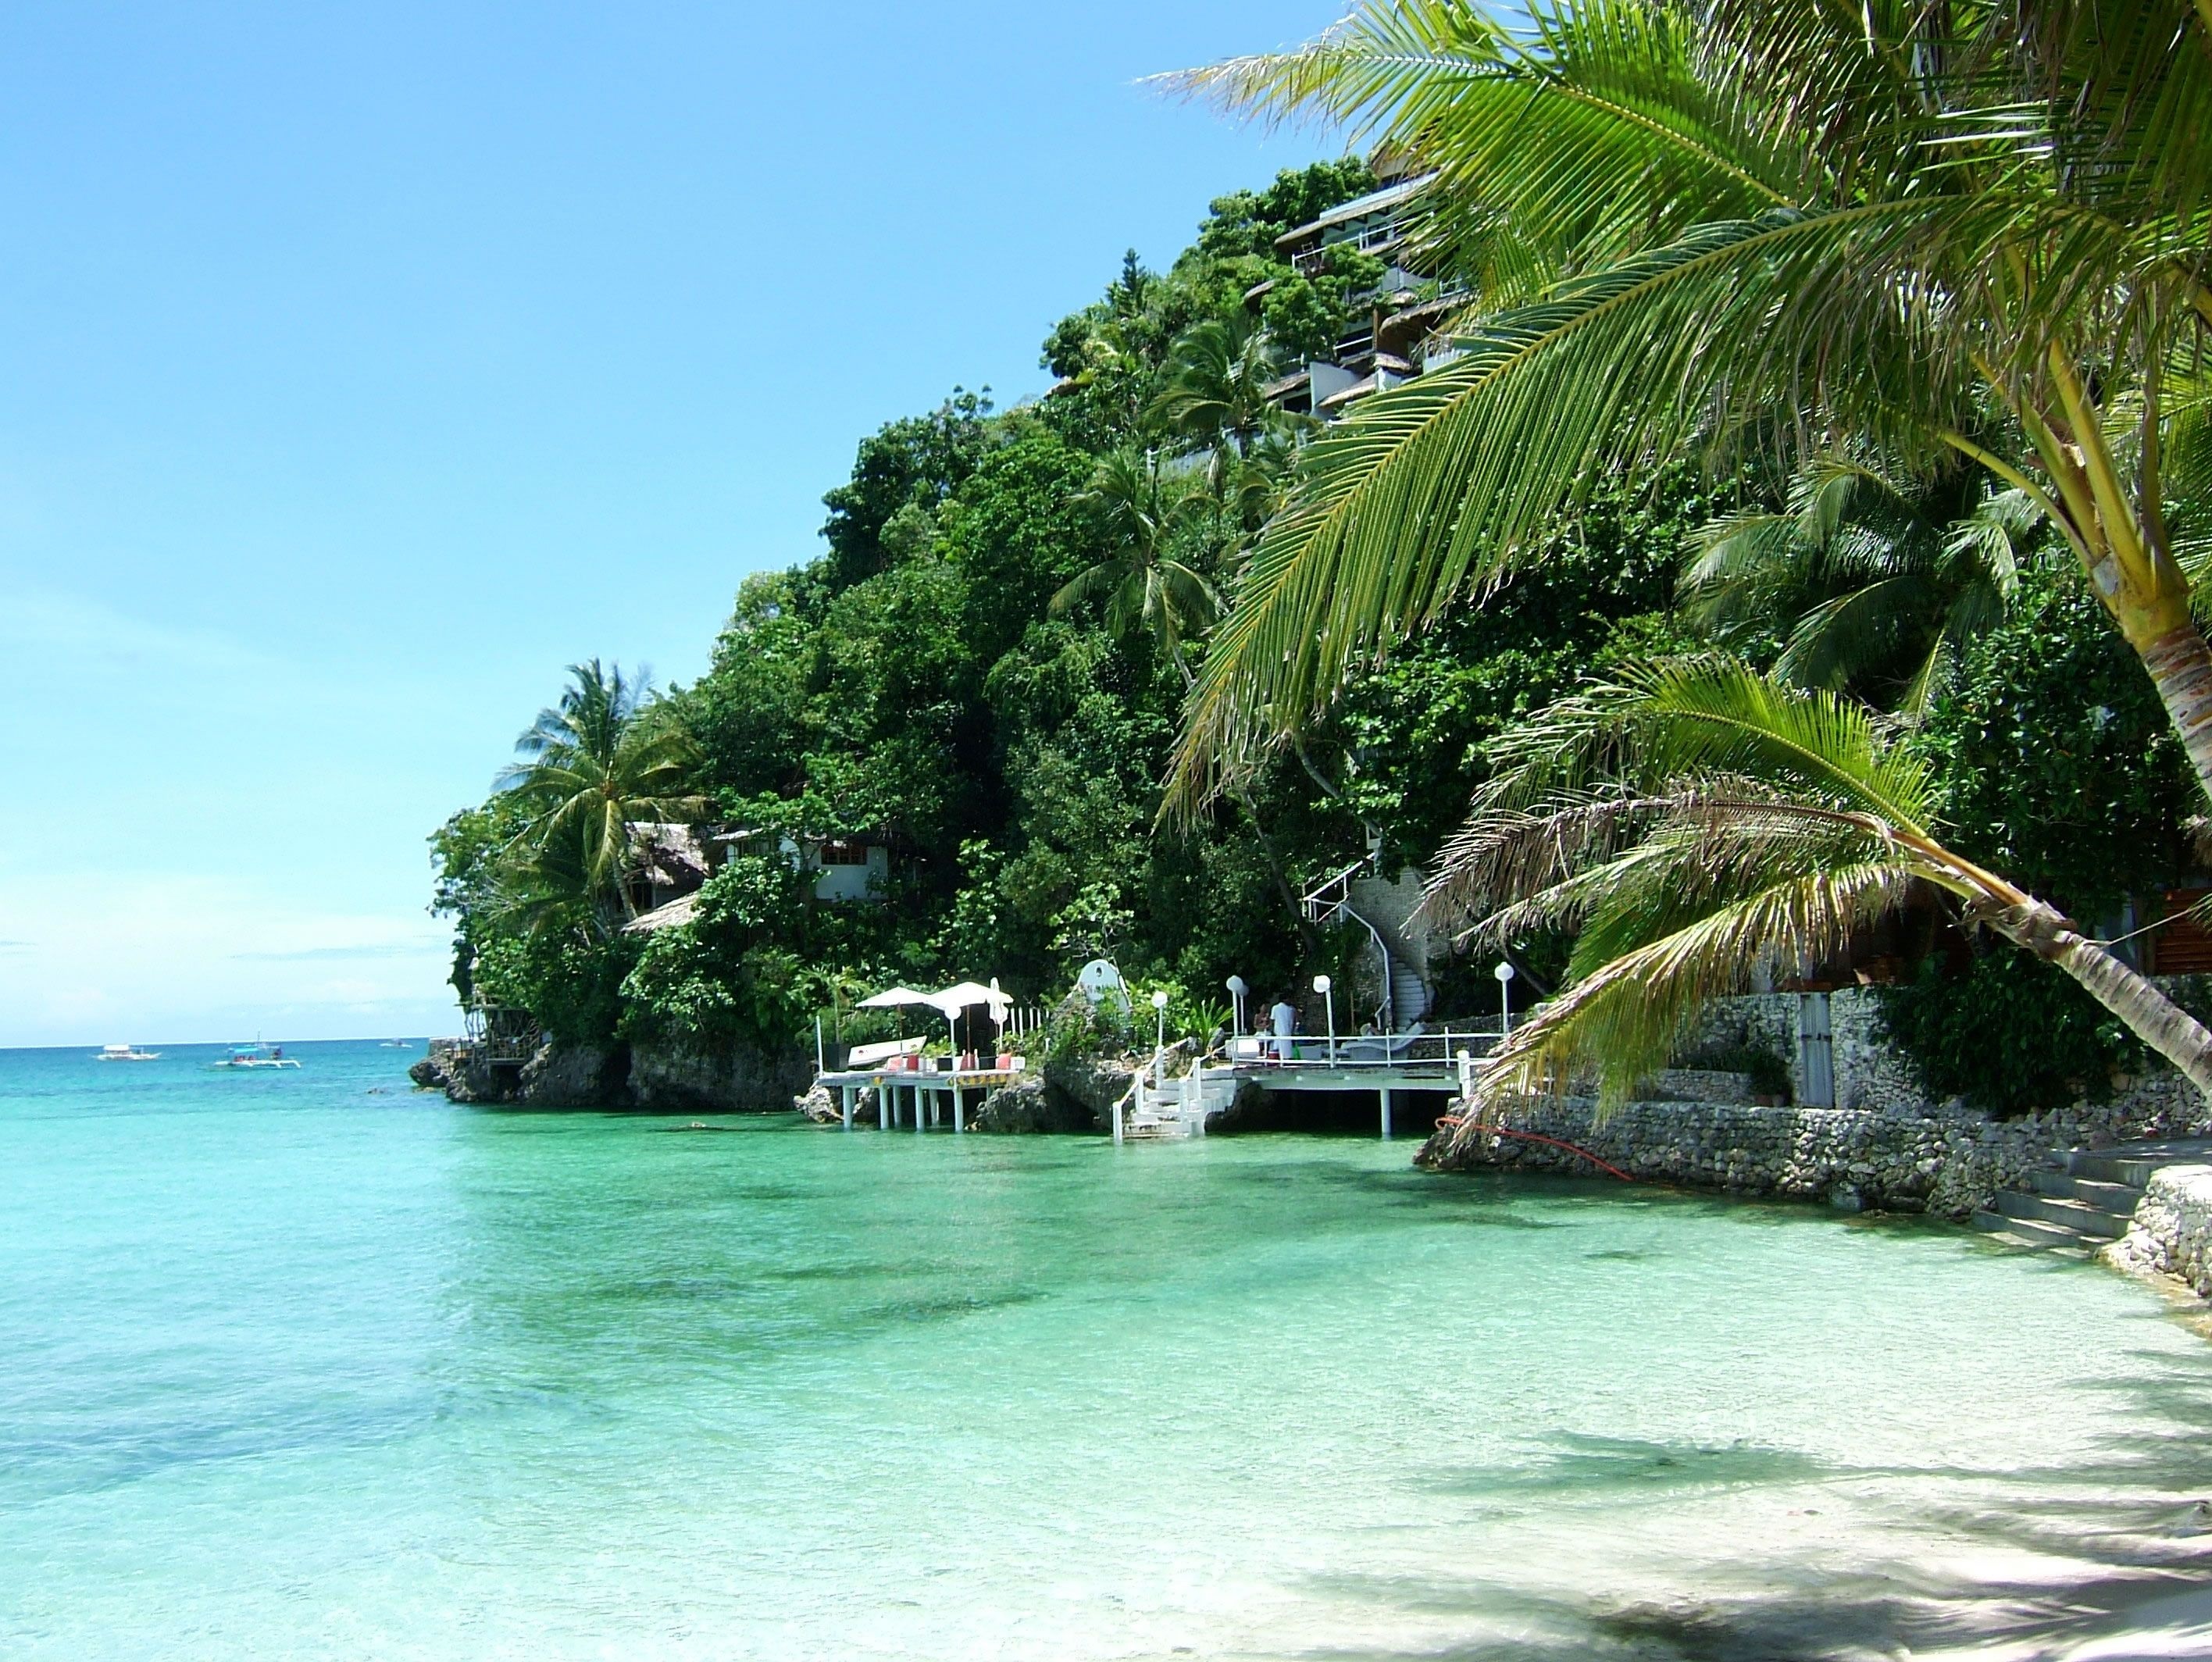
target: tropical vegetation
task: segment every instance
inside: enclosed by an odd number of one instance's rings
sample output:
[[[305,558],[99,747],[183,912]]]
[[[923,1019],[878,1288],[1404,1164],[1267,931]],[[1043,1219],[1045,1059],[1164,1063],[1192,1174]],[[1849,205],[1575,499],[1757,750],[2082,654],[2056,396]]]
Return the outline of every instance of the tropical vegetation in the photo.
[[[1944,779],[1839,688],[1932,716],[1960,651],[2004,616],[2040,531],[2139,664],[2202,790],[2212,792],[2212,659],[2194,609],[2191,484],[2206,476],[2208,116],[2212,116],[2212,12],[2174,0],[1837,9],[1771,0],[1567,0],[1512,18],[1449,0],[1373,0],[1310,46],[1173,76],[1185,92],[1270,118],[1321,114],[1425,167],[1429,261],[1471,292],[1453,363],[1375,399],[1305,449],[1289,498],[1264,531],[1189,706],[1172,792],[1186,813],[1233,779],[1267,744],[1296,743],[1389,646],[1541,561],[1549,529],[1594,487],[1689,454],[1719,467],[1790,463],[1798,480],[1782,502],[1711,526],[1688,575],[1693,617],[1771,636],[1770,676],[1740,662],[1655,663],[1562,701],[1490,747],[1495,775],[1449,853],[1436,900],[1501,943],[1518,931],[1570,936],[1569,990],[1500,1054],[1485,1090],[1494,1101],[1591,1063],[1616,1096],[1680,1039],[1698,1002],[1782,961],[1837,953],[1856,929],[1927,893],[2063,971],[2203,1086],[2212,1037],[2058,909],[1939,839]]]
[[[887,983],[997,974],[1019,998],[1050,998],[1102,955],[1201,1023],[1231,972],[1267,998],[1341,968],[1349,944],[1302,916],[1300,894],[1354,859],[1437,870],[1434,912],[1467,931],[1443,1005],[1488,1009],[1497,954],[1557,995],[1486,1076],[1492,1101],[1590,1069],[1615,1098],[1682,1042],[1701,1000],[1847,949],[1874,922],[1910,915],[1921,941],[1891,1019],[1933,1089],[2003,1078],[1989,1107],[2033,1107],[2154,1051],[2212,1084],[2212,1035],[2113,949],[2130,907],[2191,872],[2212,755],[2212,662],[2192,612],[2212,546],[2212,443],[2197,356],[2207,331],[2197,131],[2209,35],[2187,8],[1809,10],[1763,0],[1598,0],[1504,18],[1446,0],[1374,0],[1311,47],[1176,76],[1182,90],[1274,119],[1315,113],[1346,125],[1413,179],[1424,303],[1460,296],[1449,357],[1325,427],[1279,409],[1280,391],[1370,306],[1383,263],[1346,245],[1291,264],[1277,239],[1377,184],[1362,161],[1325,162],[1214,201],[1193,246],[1160,271],[1136,258],[1043,342],[1052,391],[1006,411],[968,391],[865,439],[828,506],[820,556],[744,579],[704,676],[653,697],[590,665],[490,796],[436,834],[440,908],[457,919],[456,983],[574,1039],[789,1046],[820,1016],[857,1034],[854,996]],[[641,932],[629,901],[641,823],[694,826],[716,868],[677,923]],[[890,854],[873,904],[823,903],[795,850],[863,841]],[[2026,1057],[1981,1068],[1974,999],[2037,1010]]]

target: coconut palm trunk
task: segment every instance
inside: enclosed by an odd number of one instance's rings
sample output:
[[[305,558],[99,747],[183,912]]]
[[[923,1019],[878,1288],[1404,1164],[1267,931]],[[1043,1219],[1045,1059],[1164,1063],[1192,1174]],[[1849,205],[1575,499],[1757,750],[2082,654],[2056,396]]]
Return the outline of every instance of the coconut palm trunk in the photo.
[[[2172,1064],[2209,1099],[2212,1101],[2212,1033],[2174,1004],[2155,984],[2069,926],[2059,930],[2045,946],[2031,947],[2070,976],[2142,1040]]]
[[[2138,651],[2198,779],[2209,797],[2212,797],[2212,647],[2192,618],[2177,626]]]

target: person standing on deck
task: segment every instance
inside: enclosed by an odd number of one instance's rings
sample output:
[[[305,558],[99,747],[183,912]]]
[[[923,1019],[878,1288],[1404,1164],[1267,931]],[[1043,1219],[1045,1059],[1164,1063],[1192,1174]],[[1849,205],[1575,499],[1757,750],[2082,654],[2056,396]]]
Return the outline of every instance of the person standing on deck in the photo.
[[[1291,1060],[1291,1037],[1296,1028],[1297,1011],[1286,997],[1279,1000],[1272,1008],[1270,1012],[1278,1061]]]

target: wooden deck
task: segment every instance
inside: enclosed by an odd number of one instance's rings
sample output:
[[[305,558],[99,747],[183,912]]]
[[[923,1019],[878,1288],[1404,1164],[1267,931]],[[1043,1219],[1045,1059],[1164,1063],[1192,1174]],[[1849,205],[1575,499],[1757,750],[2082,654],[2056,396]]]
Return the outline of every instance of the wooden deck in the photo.
[[[946,1118],[956,1132],[965,1132],[965,1093],[973,1090],[983,1095],[1026,1077],[1022,1071],[981,1069],[936,1073],[897,1070],[866,1070],[822,1073],[816,1084],[834,1092],[839,1100],[843,1128],[852,1130],[860,1091],[869,1088],[877,1090],[878,1129],[889,1130],[902,1127],[910,1118],[915,1131],[923,1131]]]

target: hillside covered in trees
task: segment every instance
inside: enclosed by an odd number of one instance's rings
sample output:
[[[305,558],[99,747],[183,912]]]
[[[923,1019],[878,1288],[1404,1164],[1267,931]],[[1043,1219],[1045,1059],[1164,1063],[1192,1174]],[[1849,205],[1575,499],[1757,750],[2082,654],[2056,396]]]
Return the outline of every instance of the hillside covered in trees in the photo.
[[[2187,785],[2154,693],[2109,634],[2039,628],[2039,616],[2094,604],[2028,528],[2004,543],[2000,576],[1933,556],[1987,494],[1971,471],[1927,487],[1888,482],[1877,464],[1808,480],[1739,459],[1720,476],[1686,460],[1605,475],[1551,525],[1541,560],[1348,679],[1325,718],[1234,766],[1200,813],[1162,817],[1162,794],[1189,691],[1316,422],[1270,400],[1281,378],[1345,333],[1380,269],[1360,252],[1286,264],[1276,240],[1376,184],[1359,161],[1316,164],[1214,202],[1194,242],[1163,272],[1128,258],[1100,298],[1050,328],[1041,356],[1057,379],[1048,395],[1006,410],[966,390],[861,440],[849,478],[830,490],[818,554],[744,580],[702,678],[655,692],[583,664],[484,803],[456,814],[433,838],[438,911],[455,920],[460,997],[516,1010],[559,1040],[809,1050],[816,1016],[865,1037],[854,1002],[882,986],[994,976],[1023,1000],[1056,999],[1087,959],[1111,957],[1131,982],[1168,990],[1176,1026],[1200,1034],[1218,1024],[1231,973],[1267,998],[1352,967],[1359,943],[1301,916],[1298,895],[1363,858],[1384,874],[1430,865],[1487,772],[1486,743],[1594,676],[1712,644],[1896,707],[1941,771],[1969,846],[2096,917],[2183,868]],[[684,826],[694,894],[668,927],[635,927],[657,902],[652,826]],[[1873,601],[1844,544],[1871,536],[1919,586]],[[1493,952],[1442,974],[1439,1013],[1490,1008]],[[2028,994],[2081,1017],[2077,1046],[2118,1044],[2073,992],[2027,965]],[[1568,940],[1531,936],[1515,954],[1540,987],[1565,967]],[[861,861],[866,898],[824,899],[822,861]]]

